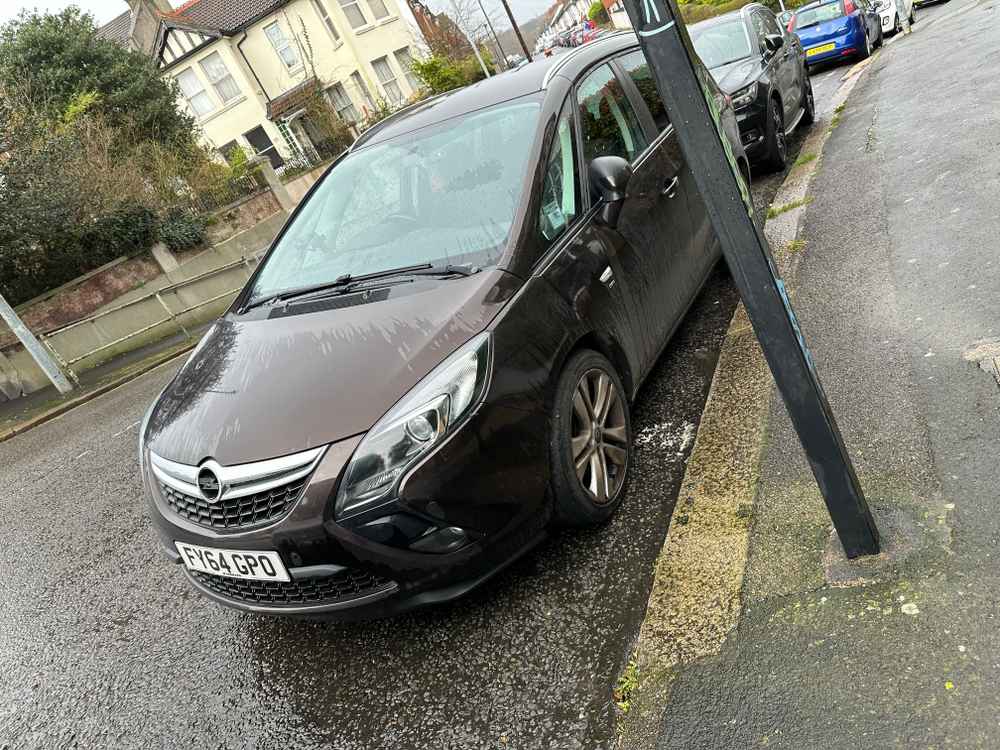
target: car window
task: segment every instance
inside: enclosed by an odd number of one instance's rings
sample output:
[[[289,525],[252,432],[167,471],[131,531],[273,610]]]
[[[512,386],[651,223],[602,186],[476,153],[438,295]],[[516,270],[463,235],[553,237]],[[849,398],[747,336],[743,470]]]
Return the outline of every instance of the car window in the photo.
[[[840,0],[833,0],[818,6],[814,6],[801,11],[797,12],[795,16],[795,29],[801,29],[820,24],[824,22],[836,19],[844,15]]]
[[[579,86],[577,99],[580,113],[584,155],[588,163],[595,157],[613,155],[631,161],[648,146],[636,115],[612,69],[606,63],[590,73]]]
[[[357,275],[417,264],[471,264],[486,268],[497,263],[509,241],[540,115],[540,95],[533,95],[490,107],[359,148],[334,166],[296,215],[263,264],[253,290],[254,300],[306,285],[329,283],[345,275]]]
[[[711,70],[732,63],[750,56],[757,43],[751,42],[747,27],[743,19],[693,26],[689,30],[695,49],[705,66]]]
[[[760,49],[765,49],[764,44],[764,38],[767,32],[766,31],[764,19],[762,14],[758,12],[754,12],[750,14],[751,25],[758,43],[760,45]]]
[[[580,202],[578,172],[576,165],[575,144],[571,107],[568,103],[559,118],[546,161],[545,174],[542,190],[542,199],[539,213],[538,230],[543,247],[547,248],[562,235],[578,214]]]
[[[657,88],[655,80],[652,78],[647,59],[641,49],[618,58],[620,63],[635,85],[648,108],[659,131],[663,131],[670,123],[667,113]]]
[[[783,36],[782,30],[777,21],[773,13],[769,12],[760,11],[756,12],[761,16],[764,27],[765,34],[772,35]]]

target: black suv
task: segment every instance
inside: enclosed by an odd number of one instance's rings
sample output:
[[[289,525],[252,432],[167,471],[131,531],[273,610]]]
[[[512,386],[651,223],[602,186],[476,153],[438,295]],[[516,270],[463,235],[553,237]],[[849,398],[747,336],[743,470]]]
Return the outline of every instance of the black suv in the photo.
[[[786,137],[800,124],[812,124],[815,116],[813,93],[807,70],[804,51],[798,38],[785,30],[772,11],[760,4],[752,3],[739,10],[693,25],[689,30],[697,52],[724,92],[732,98],[744,147],[751,161],[774,171],[785,168],[787,154]]]

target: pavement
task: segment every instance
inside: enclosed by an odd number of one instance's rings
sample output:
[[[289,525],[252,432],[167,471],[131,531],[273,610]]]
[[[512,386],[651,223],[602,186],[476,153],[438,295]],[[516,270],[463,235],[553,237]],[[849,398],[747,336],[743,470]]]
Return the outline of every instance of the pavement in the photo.
[[[887,46],[859,79],[826,144],[799,225],[799,254],[788,280],[798,318],[883,538],[883,554],[847,563],[782,402],[763,372],[770,396],[760,413],[734,397],[745,381],[760,383],[762,359],[733,323],[664,548],[659,557],[652,601],[640,632],[634,711],[654,720],[655,733],[626,732],[620,746],[671,748],[1000,747],[998,712],[1000,581],[997,565],[1000,519],[996,513],[997,447],[1000,436],[1000,278],[995,243],[1000,158],[996,108],[1000,83],[983,64],[1000,49],[1000,26],[991,0],[954,0],[946,5],[920,10],[914,33]],[[718,558],[709,578],[718,588],[700,587],[700,601],[716,604],[684,613],[690,591],[669,575],[678,544],[693,546],[705,541],[702,559]],[[674,533],[682,525],[703,530],[701,539]],[[743,484],[743,496],[709,491]],[[714,414],[728,411],[738,418],[714,421]],[[740,560],[731,576],[725,563]],[[699,447],[731,446],[704,453]]]
[[[639,634],[660,554],[738,295],[723,270],[711,279],[638,398],[633,418],[637,432],[635,474],[621,513],[604,530],[561,532],[472,594],[454,603],[387,621],[350,625],[323,625],[259,618],[219,608],[194,594],[178,569],[161,557],[138,482],[136,435],[141,415],[180,363],[166,364],[0,444],[0,512],[5,517],[0,569],[17,572],[0,580],[0,748],[185,747],[209,743],[219,748],[610,748],[618,744],[622,715],[613,696]],[[846,67],[819,74],[814,81],[820,113],[829,120]],[[753,189],[759,206],[770,204],[785,182],[782,175],[758,180]],[[685,716],[716,709],[702,692]],[[803,131],[790,141],[794,155],[811,136]]]

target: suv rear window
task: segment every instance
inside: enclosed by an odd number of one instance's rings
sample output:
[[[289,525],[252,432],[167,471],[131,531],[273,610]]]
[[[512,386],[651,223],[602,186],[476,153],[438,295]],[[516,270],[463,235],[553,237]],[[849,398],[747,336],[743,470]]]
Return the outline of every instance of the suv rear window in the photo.
[[[795,21],[794,28],[799,29],[817,25],[824,22],[836,19],[844,15],[842,6],[840,0],[834,0],[834,1],[800,11],[795,16]]]

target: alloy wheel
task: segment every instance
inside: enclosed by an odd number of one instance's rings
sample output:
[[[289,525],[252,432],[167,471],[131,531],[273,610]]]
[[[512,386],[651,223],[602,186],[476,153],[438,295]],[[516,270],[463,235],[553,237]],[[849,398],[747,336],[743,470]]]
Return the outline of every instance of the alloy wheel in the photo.
[[[611,377],[601,369],[591,369],[584,373],[578,383],[574,394],[571,436],[572,454],[577,476],[583,488],[594,503],[603,505],[614,500],[625,479],[629,455],[627,424],[622,397]]]

